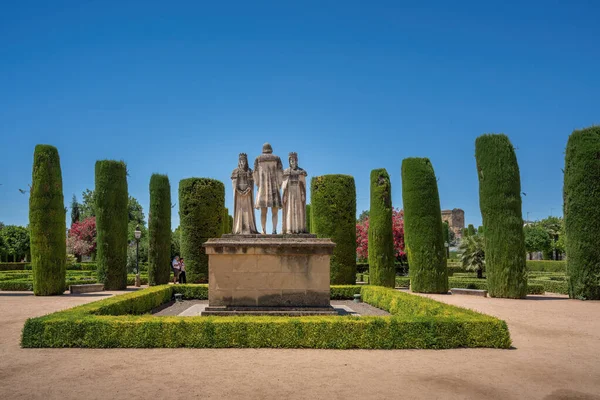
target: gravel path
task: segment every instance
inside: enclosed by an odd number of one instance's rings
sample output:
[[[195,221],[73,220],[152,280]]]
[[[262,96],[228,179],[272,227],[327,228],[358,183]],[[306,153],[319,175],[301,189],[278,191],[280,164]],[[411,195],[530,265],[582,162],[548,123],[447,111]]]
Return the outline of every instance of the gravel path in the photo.
[[[372,316],[383,316],[390,315],[388,312],[372,306],[367,303],[355,303],[351,300],[345,301],[336,300],[331,302],[331,305],[338,310],[339,315],[349,315]],[[186,300],[179,302],[171,301],[158,308],[153,310],[151,314],[158,316],[174,316],[178,315],[187,309],[198,304],[208,304],[208,300]],[[343,306],[349,308],[354,312],[348,312]]]
[[[398,399],[590,399],[600,399],[600,302],[570,300],[562,296],[530,296],[525,300],[500,299],[453,295],[426,295],[439,301],[495,315],[507,321],[515,349],[392,350],[234,349],[23,349],[19,347],[20,333],[27,318],[46,314],[104,298],[111,293],[39,297],[25,292],[0,292],[0,399],[220,399]]]

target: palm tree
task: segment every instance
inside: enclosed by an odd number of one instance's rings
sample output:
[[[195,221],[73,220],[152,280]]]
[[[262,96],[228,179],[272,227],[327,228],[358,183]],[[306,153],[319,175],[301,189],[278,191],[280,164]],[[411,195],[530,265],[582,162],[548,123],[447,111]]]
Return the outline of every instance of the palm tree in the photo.
[[[481,233],[476,235],[468,236],[463,238],[459,246],[460,258],[463,268],[469,271],[477,271],[477,278],[482,279],[485,268],[484,236]]]

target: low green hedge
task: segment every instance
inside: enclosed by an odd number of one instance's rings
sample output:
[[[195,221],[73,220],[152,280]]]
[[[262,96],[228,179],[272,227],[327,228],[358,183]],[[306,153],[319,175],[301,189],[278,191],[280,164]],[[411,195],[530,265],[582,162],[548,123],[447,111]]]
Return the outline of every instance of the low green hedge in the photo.
[[[346,296],[359,291],[366,302],[386,310],[393,315],[385,317],[327,316],[281,317],[260,316],[198,317],[153,316],[146,313],[159,305],[170,300],[176,291],[189,298],[206,297],[206,285],[161,285],[105,299],[48,315],[27,320],[22,333],[21,346],[29,348],[38,347],[137,348],[162,347],[224,348],[228,347],[251,348],[324,348],[347,349],[355,348],[378,349],[478,347],[510,348],[511,342],[506,323],[496,318],[392,289],[373,286],[340,286],[332,288],[332,295]]]
[[[406,276],[407,277],[401,276],[396,276],[395,279],[395,287],[402,287],[402,288],[406,287],[406,288],[410,286],[410,278]],[[365,283],[368,284],[370,283],[369,276],[370,275],[362,273],[364,274],[359,273],[358,275],[357,273],[357,282]]]
[[[33,291],[33,286],[31,272],[8,271],[0,272],[0,291]],[[69,287],[70,285],[81,284],[90,284],[97,283],[97,277],[90,271],[67,271],[67,279],[65,283],[65,292]],[[127,285],[132,287],[135,283],[135,275],[130,273],[127,277]],[[148,285],[148,276],[144,274],[140,274],[141,285]]]
[[[0,264],[0,271],[20,270],[24,270],[28,269],[25,267],[29,267],[30,270],[31,268],[31,264],[29,263],[17,262],[3,262],[1,263]]]
[[[542,286],[545,292],[555,293],[568,295],[568,282],[565,280],[538,279],[537,279],[533,279],[529,280],[530,285],[531,283]]]
[[[340,300],[353,299],[355,294],[360,294],[362,286],[354,285],[331,285],[330,288],[330,299]]]
[[[537,260],[528,260],[526,262],[528,271],[536,271],[555,272],[559,272],[566,273],[566,261]]]
[[[450,277],[449,282],[450,288],[462,288],[469,289],[488,290],[487,280],[483,279],[471,278],[460,278]],[[544,294],[544,286],[540,284],[529,281],[528,284],[527,294]]]

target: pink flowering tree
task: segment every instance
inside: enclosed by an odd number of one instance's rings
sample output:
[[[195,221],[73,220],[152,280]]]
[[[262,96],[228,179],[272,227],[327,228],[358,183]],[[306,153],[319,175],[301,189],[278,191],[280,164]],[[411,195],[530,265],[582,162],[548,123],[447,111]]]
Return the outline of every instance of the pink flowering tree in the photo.
[[[67,247],[68,253],[76,255],[79,259],[83,256],[87,256],[93,254],[96,249],[96,224],[95,217],[90,217],[80,222],[76,222],[71,226],[67,240]]]
[[[395,256],[397,261],[403,261],[405,257],[404,229],[403,210],[394,209],[392,217]],[[368,261],[368,238],[369,218],[367,216],[357,223],[356,228],[357,235],[356,244],[356,253],[358,259],[364,262]]]

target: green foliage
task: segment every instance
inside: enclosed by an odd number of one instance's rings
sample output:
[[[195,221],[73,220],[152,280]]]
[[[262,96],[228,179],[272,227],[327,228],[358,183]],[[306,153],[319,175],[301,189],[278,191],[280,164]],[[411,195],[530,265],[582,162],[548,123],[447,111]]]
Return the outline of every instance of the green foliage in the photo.
[[[6,225],[0,232],[0,237],[2,237],[3,244],[6,254],[12,256],[6,258],[12,259],[13,262],[17,262],[26,257],[30,250],[30,236],[29,229],[21,226],[11,225]]]
[[[149,186],[150,195],[149,228],[149,252],[148,267],[149,283],[151,286],[164,284],[168,283],[171,271],[171,190],[168,175],[152,174]]]
[[[445,243],[450,243],[450,231],[449,224],[447,221],[443,221],[442,227],[443,239]]]
[[[566,149],[563,190],[567,261],[567,273],[569,277],[569,297],[584,300],[600,300],[600,163],[600,126],[594,126],[589,128],[575,131],[570,135]]]
[[[468,236],[473,236],[477,234],[477,232],[472,224],[469,224],[467,228]]]
[[[0,264],[0,271],[6,271],[23,270],[28,269],[27,266],[31,267],[29,263],[21,262],[5,262],[1,263]]]
[[[355,285],[331,285],[330,288],[330,298],[334,300],[349,300],[353,299],[355,294],[361,294],[361,286]]]
[[[414,292],[433,293],[446,293],[448,289],[448,275],[446,255],[442,231],[441,210],[436,177],[430,161],[426,158],[405,158],[402,163],[402,187],[404,210],[404,224],[406,251],[410,268],[411,288]]]
[[[73,195],[71,203],[71,225],[75,224],[75,223],[80,221],[80,213],[79,204],[75,195]]]
[[[354,177],[346,175],[324,175],[311,178],[311,216],[312,220],[311,227],[315,234],[320,238],[330,238],[336,245],[330,263],[331,284],[353,284],[355,280],[356,268],[356,191]]]
[[[224,208],[223,210],[222,229],[222,234],[228,234],[232,231],[229,226],[229,220],[228,215],[229,217],[229,212],[228,208]]]
[[[35,295],[53,295],[62,294],[64,290],[66,270],[66,220],[60,162],[58,151],[54,146],[46,145],[37,145],[35,148],[29,206],[29,213],[31,244],[31,259],[33,274],[33,289]]]
[[[475,145],[479,185],[480,205],[485,233],[485,246],[486,266],[490,297],[523,298],[527,293],[527,285],[525,261],[525,244],[524,240],[521,198],[521,190],[519,169],[514,149],[507,136],[500,134],[486,134],[477,138]]]
[[[539,271],[556,272],[560,272],[565,273],[567,264],[566,261],[561,261],[539,260],[527,260],[526,264],[528,271]]]
[[[392,222],[392,215],[393,209],[391,195],[391,184],[389,175],[385,169],[375,169],[371,171],[370,180],[370,206],[368,236],[368,257],[370,269],[369,272],[371,284],[380,286],[391,287],[395,287],[395,263],[394,240]]]
[[[128,223],[128,193],[126,165],[123,161],[102,160],[96,162],[95,169],[95,193],[94,191],[97,237],[97,271],[98,281],[104,283],[106,290],[121,290],[127,286],[127,245]]]
[[[306,204],[306,223],[307,231],[308,233],[312,233],[311,226],[311,206],[310,204]]]
[[[84,220],[90,217],[96,216],[96,212],[95,208],[96,208],[95,192],[89,189],[85,189],[85,190],[82,194],[82,203],[79,204],[80,216],[81,220]]]
[[[464,270],[477,272],[479,278],[481,278],[484,270],[485,272],[485,240],[483,235],[473,235],[462,239],[460,246],[461,255],[460,256],[461,264]]]
[[[181,254],[185,258],[186,274],[189,281],[194,283],[207,282],[208,278],[208,258],[202,245],[210,238],[220,237],[222,230],[222,222],[225,199],[225,188],[222,182],[207,178],[190,178],[181,180],[179,186],[179,208],[181,235]]]
[[[181,254],[180,242],[181,236],[181,231],[179,225],[171,234],[171,260],[176,256]]]
[[[185,298],[206,297],[206,289],[195,290],[193,285],[162,285],[102,300],[45,316],[28,319],[23,330],[21,343],[24,348],[39,347],[137,348],[152,347],[175,347],[216,348],[231,347],[254,348],[266,347],[277,348],[335,348],[340,349],[363,348],[368,349],[485,347],[508,348],[511,342],[506,322],[490,316],[437,302],[433,300],[377,286],[347,287],[345,296],[360,291],[364,300],[391,313],[391,317],[324,317],[320,316],[300,317],[239,316],[231,317],[155,317],[145,313],[170,300],[175,292],[183,292]]]
[[[489,290],[488,285],[488,281],[483,279],[472,278],[452,277],[449,280],[449,284],[451,288],[461,288],[468,289]],[[536,282],[527,284],[526,294],[544,294],[544,286]]]
[[[524,233],[525,245],[527,252],[547,251],[552,248],[552,243],[551,238],[549,234],[546,229],[540,225],[536,224],[531,224],[533,225],[528,225],[523,228]]]

